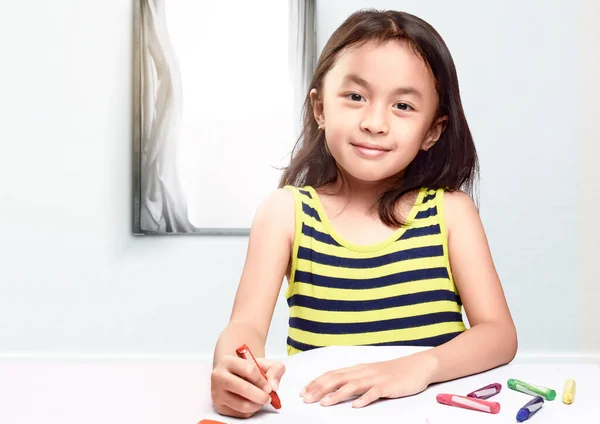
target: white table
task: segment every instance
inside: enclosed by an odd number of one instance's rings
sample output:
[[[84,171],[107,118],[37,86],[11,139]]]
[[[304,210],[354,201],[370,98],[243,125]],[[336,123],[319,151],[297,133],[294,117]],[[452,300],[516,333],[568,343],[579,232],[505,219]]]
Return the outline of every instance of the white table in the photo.
[[[531,398],[527,395],[512,391],[506,387],[507,378],[515,378],[552,388],[557,391],[557,399],[546,403],[542,409],[527,422],[536,424],[600,422],[600,369],[595,365],[509,365],[474,376],[430,387],[424,393],[408,398],[381,401],[361,409],[352,409],[350,401],[331,407],[323,407],[318,404],[304,404],[298,394],[301,387],[325,371],[355,364],[389,359],[411,353],[417,349],[389,347],[333,347],[312,351],[286,358],[287,371],[278,390],[283,406],[279,412],[269,406],[248,421],[218,416],[213,410],[210,398],[210,364],[132,364],[128,363],[80,364],[56,364],[8,363],[0,364],[0,424],[195,424],[204,417],[231,423],[341,423],[388,422],[407,424],[413,423],[424,424],[428,419],[431,424],[514,423],[517,410]],[[502,409],[497,416],[438,404],[435,399],[436,394],[443,392],[462,395],[493,382],[499,382],[504,386],[502,392],[489,400],[501,402]],[[574,378],[577,383],[575,402],[568,407],[561,402],[563,384],[567,378]]]

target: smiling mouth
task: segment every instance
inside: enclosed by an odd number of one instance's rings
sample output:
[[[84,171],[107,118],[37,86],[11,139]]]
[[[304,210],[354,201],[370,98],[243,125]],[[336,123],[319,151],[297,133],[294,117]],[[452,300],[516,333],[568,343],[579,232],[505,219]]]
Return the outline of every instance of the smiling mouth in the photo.
[[[360,155],[369,158],[378,158],[384,155],[390,151],[390,149],[387,149],[380,146],[370,144],[354,143],[350,143],[357,151]]]

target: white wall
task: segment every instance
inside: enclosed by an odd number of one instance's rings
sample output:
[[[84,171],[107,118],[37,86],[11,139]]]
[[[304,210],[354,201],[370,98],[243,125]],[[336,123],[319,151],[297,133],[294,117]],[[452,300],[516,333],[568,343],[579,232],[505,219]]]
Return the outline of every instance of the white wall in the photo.
[[[0,160],[0,217],[3,224],[0,246],[0,353],[6,356],[27,355],[210,355],[218,334],[227,321],[245,255],[246,237],[135,237],[131,235],[132,63],[133,2],[120,0],[87,1],[65,0],[50,2],[39,0],[30,2],[4,2],[0,8],[0,50],[3,54],[0,84],[0,139],[4,148]],[[285,308],[272,335],[271,350],[285,351]]]
[[[178,358],[210,356],[217,336],[226,323],[244,260],[246,237],[135,237],[131,235],[132,37],[133,2],[120,0],[87,1],[65,0],[50,2],[34,0],[27,2],[3,2],[0,8],[0,50],[3,54],[0,78],[0,140],[3,147],[0,159],[0,218],[3,224],[0,247],[0,356],[4,358],[101,356],[122,358],[128,355]],[[592,205],[591,190],[597,197],[599,178],[593,162],[577,155],[595,149],[590,125],[579,123],[577,112],[565,110],[565,104],[579,110],[577,86],[562,80],[543,115],[545,125],[537,134],[529,133],[536,147],[550,135],[549,161],[563,159],[571,172],[556,186],[535,184],[527,193],[521,186],[518,197],[528,206],[524,211],[496,210],[506,202],[516,203],[497,179],[504,159],[502,148],[481,147],[483,171],[482,211],[502,277],[520,330],[522,353],[600,353],[600,340],[576,336],[578,329],[593,329],[600,316],[593,300],[599,298],[598,280],[591,266],[596,239],[588,238],[589,226],[598,227],[586,205]],[[511,218],[538,220],[531,207],[542,200],[542,192],[558,191],[565,197],[549,203],[550,219],[542,219],[529,236],[541,242],[536,248],[517,247],[517,255],[503,238]],[[474,70],[463,70],[465,102],[478,140],[497,139],[502,126],[497,122],[491,131],[476,121],[485,115],[475,105]],[[287,321],[286,305],[281,296],[267,348],[272,355],[284,353]],[[562,8],[560,33],[576,48],[577,12]],[[582,247],[589,266],[578,276],[578,236],[588,243]],[[573,59],[577,70],[577,57],[557,39],[557,57]],[[555,23],[558,11],[546,5],[535,12]],[[548,166],[540,163],[534,169],[544,174],[545,181],[558,181]],[[598,60],[582,54],[579,59],[595,63],[587,75],[589,79],[600,70]],[[593,10],[599,20],[598,7],[586,0],[588,26],[594,22],[588,14]],[[526,305],[548,314],[537,323]],[[556,237],[546,237],[540,228],[553,224]],[[586,116],[592,116],[595,103],[587,96]],[[513,135],[530,128],[523,123],[515,123]],[[458,71],[469,55],[457,53]],[[535,161],[538,150],[527,147],[525,153]],[[547,52],[533,53],[532,61],[549,57]],[[572,175],[583,164],[586,179]],[[569,117],[568,124],[561,123],[554,113]],[[456,39],[450,46],[456,53],[462,48]],[[433,22],[445,32],[442,18]],[[582,217],[587,219],[588,227],[578,227]],[[524,274],[521,265],[536,267]],[[585,293],[577,308],[577,292]],[[577,342],[590,339],[578,351]],[[519,255],[526,254],[531,259],[525,263]],[[559,124],[560,132],[547,128]],[[546,287],[552,288],[545,294],[537,294]],[[577,188],[588,191],[577,195]]]
[[[581,21],[579,27],[579,36],[580,72],[579,89],[581,94],[580,105],[580,150],[579,183],[581,216],[579,229],[580,243],[579,315],[580,319],[579,331],[580,351],[591,356],[600,352],[600,309],[598,305],[600,298],[600,274],[598,270],[600,231],[599,213],[600,209],[600,172],[597,159],[600,158],[600,138],[597,133],[600,126],[600,108],[598,100],[600,96],[600,50],[598,46],[600,39],[600,2],[593,0],[585,0],[580,2]]]

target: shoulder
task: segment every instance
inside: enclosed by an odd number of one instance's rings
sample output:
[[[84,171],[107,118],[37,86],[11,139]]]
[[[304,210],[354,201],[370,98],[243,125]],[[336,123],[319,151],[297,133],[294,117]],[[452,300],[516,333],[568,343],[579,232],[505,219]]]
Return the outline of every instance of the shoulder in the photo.
[[[258,207],[252,226],[252,230],[257,230],[278,232],[292,237],[294,232],[295,213],[294,202],[294,194],[290,188],[278,188],[267,195]]]
[[[443,194],[442,199],[446,211],[458,211],[462,210],[466,208],[473,209],[477,210],[476,206],[473,200],[469,195],[462,191],[456,190],[451,191],[445,190],[441,190]]]
[[[264,198],[259,206],[257,213],[257,217],[273,219],[275,221],[279,221],[287,216],[293,216],[294,212],[294,195],[291,188],[278,188],[270,193]]]
[[[443,202],[444,216],[446,222],[446,226],[449,232],[451,232],[453,228],[463,228],[467,225],[472,224],[476,224],[480,221],[479,212],[475,203],[469,195],[462,191],[457,190],[451,191],[443,190],[443,193],[441,201]]]

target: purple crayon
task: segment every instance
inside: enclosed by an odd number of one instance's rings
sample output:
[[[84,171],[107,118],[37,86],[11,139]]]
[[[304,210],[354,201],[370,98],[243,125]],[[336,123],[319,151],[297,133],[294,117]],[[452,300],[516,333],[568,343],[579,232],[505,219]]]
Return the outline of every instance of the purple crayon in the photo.
[[[472,392],[467,395],[467,397],[475,398],[480,399],[487,399],[495,395],[500,392],[502,388],[501,384],[497,383],[492,384],[488,385]]]

